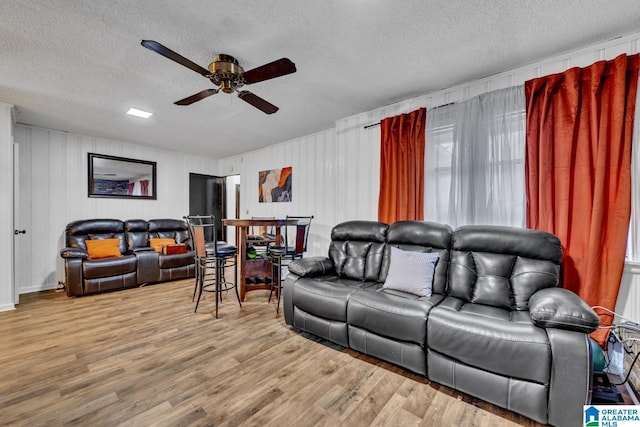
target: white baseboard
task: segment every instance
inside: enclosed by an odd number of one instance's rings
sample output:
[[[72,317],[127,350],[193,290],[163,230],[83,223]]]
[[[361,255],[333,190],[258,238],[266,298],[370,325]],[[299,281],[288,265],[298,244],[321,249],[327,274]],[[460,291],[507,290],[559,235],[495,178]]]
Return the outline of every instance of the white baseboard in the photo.
[[[46,284],[36,285],[25,287],[20,287],[19,290],[19,295],[23,294],[42,291],[47,290],[53,290],[57,288],[57,284],[52,283],[48,283]]]
[[[0,305],[0,312],[6,311],[15,310],[15,305],[13,304],[3,304],[5,305]]]

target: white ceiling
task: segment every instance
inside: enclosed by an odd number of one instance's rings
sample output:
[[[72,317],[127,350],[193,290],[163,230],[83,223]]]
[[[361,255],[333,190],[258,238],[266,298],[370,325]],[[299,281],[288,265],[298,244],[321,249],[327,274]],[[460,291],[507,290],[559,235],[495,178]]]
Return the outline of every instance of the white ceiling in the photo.
[[[429,93],[640,30],[640,0],[316,0],[230,1],[206,0],[0,0],[0,101],[16,105],[18,122],[82,134],[220,158],[332,128],[335,120],[419,95]],[[205,68],[218,52],[235,56],[245,71],[286,56],[297,65],[297,73],[244,87],[281,108],[277,113],[268,116],[235,96],[219,93],[189,106],[175,106],[172,102],[214,86],[204,77],[139,45],[142,39],[156,40]],[[155,113],[148,121],[124,113],[132,106]]]

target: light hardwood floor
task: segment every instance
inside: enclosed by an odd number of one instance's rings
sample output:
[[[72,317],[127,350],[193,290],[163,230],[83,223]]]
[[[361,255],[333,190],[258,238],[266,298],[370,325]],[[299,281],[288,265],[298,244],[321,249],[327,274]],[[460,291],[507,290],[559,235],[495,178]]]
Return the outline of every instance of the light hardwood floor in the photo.
[[[192,280],[166,283],[87,297],[71,298],[53,291],[22,295],[17,310],[0,313],[0,425],[167,426],[412,426],[536,426],[532,421],[434,383],[397,367],[292,330],[275,313],[275,303],[267,304],[267,291],[255,291],[248,294],[241,310],[231,293],[222,303],[219,320],[213,318],[213,296],[203,299],[197,314],[193,314]]]

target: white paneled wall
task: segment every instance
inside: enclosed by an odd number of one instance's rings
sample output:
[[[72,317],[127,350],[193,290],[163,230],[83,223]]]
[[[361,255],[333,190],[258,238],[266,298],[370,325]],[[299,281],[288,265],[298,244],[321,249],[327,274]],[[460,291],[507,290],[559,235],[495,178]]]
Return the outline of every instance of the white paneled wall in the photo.
[[[308,254],[319,255],[326,254],[328,249],[330,230],[339,219],[336,213],[336,206],[340,191],[350,186],[338,183],[346,175],[335,161],[338,149],[334,129],[329,130],[268,147],[263,149],[220,161],[221,175],[241,174],[241,218],[295,215],[314,215],[310,232],[308,247]],[[292,166],[292,201],[283,203],[259,203],[258,198],[258,172],[262,170],[279,169],[288,166]],[[360,200],[350,200],[349,207],[357,206]],[[368,207],[361,207],[361,212],[368,212]],[[354,213],[352,217],[357,217],[358,213]]]
[[[78,135],[23,125],[15,125],[15,142],[19,144],[20,157],[20,207],[17,227],[28,231],[20,240],[20,245],[16,252],[20,265],[16,281],[20,293],[56,288],[58,281],[64,281],[64,264],[58,253],[64,245],[64,231],[66,224],[74,220],[91,218],[140,219],[165,218],[180,218],[188,213],[189,203],[189,172],[218,176],[218,160],[145,146]],[[157,200],[143,200],[96,198],[88,198],[88,152],[152,161],[157,162]]]

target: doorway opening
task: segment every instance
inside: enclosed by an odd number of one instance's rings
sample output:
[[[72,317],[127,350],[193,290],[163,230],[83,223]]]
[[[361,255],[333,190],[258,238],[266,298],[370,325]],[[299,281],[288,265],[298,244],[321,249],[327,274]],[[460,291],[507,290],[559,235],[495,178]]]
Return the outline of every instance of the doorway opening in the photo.
[[[240,175],[230,175],[225,178],[226,186],[226,207],[225,218],[237,219],[240,218]],[[232,244],[238,245],[235,227],[226,227],[226,241]]]
[[[206,175],[194,173],[189,173],[189,215],[214,215],[216,224],[217,236],[214,238],[219,241],[225,239],[225,234],[222,225],[222,220],[225,214],[225,178],[223,177]],[[207,236],[207,240],[213,240],[213,236]]]

